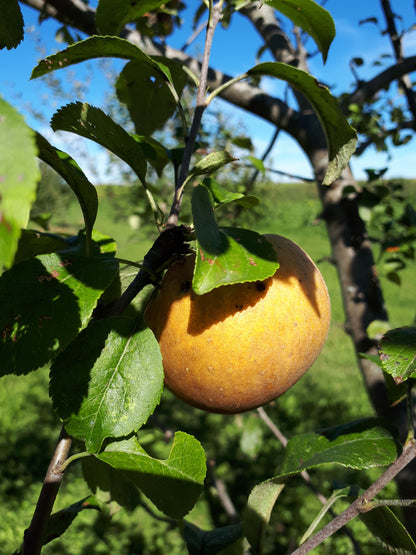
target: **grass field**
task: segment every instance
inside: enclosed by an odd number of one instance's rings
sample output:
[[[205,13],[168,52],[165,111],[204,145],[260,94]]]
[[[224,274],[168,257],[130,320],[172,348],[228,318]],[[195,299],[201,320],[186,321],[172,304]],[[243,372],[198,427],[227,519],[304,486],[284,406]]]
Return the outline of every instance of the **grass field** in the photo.
[[[25,377],[10,376],[3,378],[0,390],[0,474],[0,553],[13,553],[29,522],[43,477],[60,428],[51,408],[47,393],[47,368]],[[336,269],[329,262],[318,262],[327,283],[332,303],[332,323],[327,343],[313,368],[285,395],[267,407],[267,412],[287,438],[299,433],[350,421],[373,413],[364,389],[350,340],[344,332],[344,318]],[[237,508],[241,509],[252,486],[276,473],[283,450],[254,413],[231,417],[207,414],[178,404],[167,391],[158,410],[160,421],[172,427],[193,433],[202,443],[209,457],[215,458],[217,476],[224,481]],[[94,511],[85,511],[62,539],[55,541],[45,548],[45,554],[58,553],[72,555],[109,553],[128,554],[180,554],[186,551],[176,528],[156,519],[142,506],[130,512],[113,510],[114,514],[98,514]],[[313,185],[275,185],[268,191],[261,219],[258,215],[246,224],[260,232],[279,233],[297,242],[317,261],[326,260],[330,253],[324,223],[312,225],[320,211],[320,203]],[[302,534],[320,507],[319,501],[296,479],[284,494],[272,520],[274,542],[269,547],[270,553],[285,553],[290,543]],[[129,224],[129,215],[116,210],[117,200],[108,196],[103,189],[100,193],[101,198],[97,229],[114,237],[119,245],[119,257],[139,260],[151,244],[152,238],[147,227],[134,230]],[[393,327],[413,323],[415,316],[414,278],[416,266],[413,262],[403,273],[401,287],[381,278],[387,306]],[[357,483],[363,488],[378,471],[360,473],[331,468],[321,472],[312,473],[314,482],[328,496],[335,478],[340,482]],[[81,465],[74,464],[68,473],[57,502],[57,509],[66,506],[89,494],[81,476]],[[207,528],[227,523],[224,517],[208,510],[208,497],[204,497],[191,514],[190,521]],[[51,225],[73,232],[81,225],[81,214],[75,203],[70,203]],[[351,544],[341,535],[330,541],[315,553],[351,553]],[[366,532],[357,523],[353,531],[364,543],[365,553],[380,553],[377,547],[372,548]],[[407,193],[415,199],[416,189],[412,185]],[[154,444],[155,454],[159,448],[163,442]]]

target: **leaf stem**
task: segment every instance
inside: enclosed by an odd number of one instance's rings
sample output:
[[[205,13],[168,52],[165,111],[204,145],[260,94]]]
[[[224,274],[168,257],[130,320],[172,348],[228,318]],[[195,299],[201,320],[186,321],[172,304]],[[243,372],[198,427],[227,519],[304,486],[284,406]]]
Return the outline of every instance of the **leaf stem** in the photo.
[[[412,440],[406,444],[402,452],[392,465],[359,497],[343,512],[293,552],[292,555],[305,555],[311,551],[344,526],[366,508],[367,504],[391,481],[395,478],[398,473],[409,464],[412,460],[416,458],[416,441]]]
[[[238,82],[247,78],[249,74],[245,73],[241,75],[234,78],[230,79],[218,87],[210,93],[206,100],[206,104],[209,105],[212,100],[218,95],[226,89],[231,86]]]
[[[43,542],[46,533],[50,515],[63,478],[63,472],[62,465],[66,460],[72,444],[72,440],[67,434],[64,428],[62,427],[55,451],[51,459],[31,522],[24,535],[23,550],[23,555],[37,555],[41,553]]]
[[[91,456],[91,453],[87,452],[81,452],[73,455],[67,458],[63,463],[59,465],[59,470],[62,474],[70,464],[76,460],[90,456]]]
[[[408,433],[406,443],[410,441],[415,439],[414,421],[413,416],[413,380],[407,380],[407,411],[408,429]]]

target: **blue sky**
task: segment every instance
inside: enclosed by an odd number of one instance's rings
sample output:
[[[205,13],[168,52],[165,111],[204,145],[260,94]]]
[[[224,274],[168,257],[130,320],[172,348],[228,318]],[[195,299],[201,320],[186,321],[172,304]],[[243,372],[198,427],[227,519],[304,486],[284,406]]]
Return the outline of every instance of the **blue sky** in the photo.
[[[53,143],[71,153],[94,181],[114,178],[106,168],[106,155],[70,133],[55,136],[47,128],[47,122],[59,106],[75,98],[55,98],[43,80],[29,80],[32,69],[39,59],[62,48],[54,37],[59,25],[51,20],[38,25],[36,12],[22,5],[27,32],[25,40],[16,50],[0,52],[2,75],[0,82],[0,93],[24,114],[29,124],[48,136]],[[368,79],[379,71],[381,67],[373,65],[382,54],[392,54],[389,42],[381,37],[375,24],[358,25],[360,20],[375,16],[384,27],[384,19],[379,7],[379,0],[348,0],[328,0],[325,6],[333,16],[337,33],[324,66],[319,55],[313,57],[310,61],[311,72],[330,87],[335,94],[351,90],[353,78],[348,61],[353,57],[364,57],[366,64],[357,70],[362,79]],[[230,29],[217,28],[211,58],[211,66],[231,75],[242,73],[256,63],[256,53],[261,43],[250,25],[241,17],[235,17]],[[406,145],[391,151],[392,159],[371,149],[363,156],[351,161],[356,178],[365,178],[364,168],[376,168],[389,167],[388,177],[415,177],[415,139]],[[76,80],[81,90],[85,87],[83,99],[95,105],[100,105],[108,91],[107,82],[98,63],[93,62],[88,65],[82,64],[56,73],[53,77],[63,77],[63,90],[68,90],[66,80]],[[308,162],[294,141],[286,135],[281,134],[269,160],[275,169],[309,177],[311,173]],[[242,124],[253,139],[259,156],[262,152],[274,131],[274,127],[258,118],[234,109],[233,121],[238,125]],[[416,20],[412,0],[392,0],[393,8],[400,9],[403,20],[398,22],[398,26],[409,26]],[[184,27],[168,42],[173,46],[180,48],[190,34],[190,19],[194,11],[190,9],[186,11]],[[405,56],[416,55],[416,31],[407,37],[405,44]],[[279,96],[283,85],[275,80],[267,80],[264,85],[269,93]],[[94,155],[95,170],[79,158],[86,150]],[[201,51],[203,38],[202,34],[196,44],[192,45],[189,52]],[[232,113],[230,106],[220,101],[222,110]],[[43,122],[32,115],[35,110],[43,115]],[[118,60],[112,68],[121,68],[123,64]],[[388,65],[393,62],[391,58],[384,61]],[[194,3],[190,1],[187,5],[192,8]]]

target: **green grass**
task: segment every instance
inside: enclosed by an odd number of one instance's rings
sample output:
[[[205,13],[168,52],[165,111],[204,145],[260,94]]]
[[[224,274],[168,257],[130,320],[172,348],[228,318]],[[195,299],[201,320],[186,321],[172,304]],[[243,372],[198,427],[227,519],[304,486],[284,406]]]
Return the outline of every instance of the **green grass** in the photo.
[[[268,414],[288,438],[298,433],[338,424],[373,414],[356,361],[351,341],[344,331],[344,317],[336,269],[326,260],[331,254],[324,224],[315,222],[321,208],[314,185],[297,185],[273,185],[259,196],[265,198],[260,211],[253,216],[244,213],[240,224],[263,232],[283,234],[301,245],[319,265],[329,288],[332,307],[332,321],[327,343],[312,369],[286,394],[265,408]],[[44,368],[28,376],[2,378],[0,393],[1,416],[0,421],[0,552],[13,553],[29,523],[37,497],[60,427],[47,394],[48,370]],[[160,424],[194,434],[202,443],[208,455],[216,460],[216,475],[224,481],[238,510],[243,508],[250,489],[257,483],[276,474],[284,450],[254,413],[231,417],[204,413],[181,404],[166,391],[157,412]],[[110,513],[87,511],[80,515],[65,535],[45,548],[45,554],[61,553],[71,555],[111,553],[126,554],[183,554],[186,550],[178,530],[149,515],[149,503],[143,498],[144,505],[128,512],[113,506]],[[285,553],[292,538],[295,542],[305,530],[320,507],[319,502],[297,478],[284,491],[273,515],[271,530],[280,531],[269,538],[267,553]],[[146,225],[134,230],[129,224],[129,211],[123,198],[124,191],[120,187],[110,195],[104,189],[100,190],[100,205],[96,228],[117,239],[120,257],[141,260],[153,239]],[[381,278],[387,306],[393,327],[408,324],[414,320],[414,274],[416,266],[413,262],[403,273],[400,287]],[[366,486],[378,471],[362,473],[348,471],[338,467],[312,473],[313,480],[325,495],[331,495],[333,480]],[[212,491],[209,487],[188,518],[205,529],[228,523]],[[69,505],[88,494],[79,463],[68,469],[55,509]],[[75,203],[69,203],[64,213],[52,221],[52,228],[74,234],[82,225],[81,212]],[[350,542],[342,535],[333,538],[315,553],[351,553]],[[381,553],[371,542],[367,533],[358,522],[353,528],[366,554]],[[152,446],[155,456],[163,456],[167,449],[160,432],[160,440]],[[248,425],[254,426],[260,449],[253,446],[245,432]],[[409,194],[416,192],[413,186]]]

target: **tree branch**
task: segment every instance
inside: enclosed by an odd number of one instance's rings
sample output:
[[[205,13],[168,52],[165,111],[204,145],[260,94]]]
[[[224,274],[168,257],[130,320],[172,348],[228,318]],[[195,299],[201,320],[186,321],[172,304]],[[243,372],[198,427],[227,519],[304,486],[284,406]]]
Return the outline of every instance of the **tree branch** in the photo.
[[[279,127],[297,140],[302,130],[302,123],[298,113],[281,100],[265,93],[261,88],[255,87],[246,82],[239,82],[221,91],[221,98],[242,109],[260,117],[274,125]],[[97,34],[95,23],[95,10],[86,6],[84,10],[80,9],[74,4],[75,0],[21,0],[21,2],[63,23],[70,25],[88,35]],[[120,36],[136,45],[149,55],[163,56],[174,59],[187,66],[194,74],[199,75],[201,70],[201,63],[196,59],[179,50],[153,42],[149,37],[145,37],[135,30],[124,28],[120,34]],[[209,67],[207,77],[207,88],[213,90],[228,82],[232,77]]]
[[[331,536],[359,514],[366,510],[366,505],[416,457],[416,442],[412,441],[406,446],[401,454],[391,466],[359,497],[342,513],[308,540],[292,553],[292,555],[305,555],[322,543],[326,539]]]
[[[64,472],[61,471],[60,466],[67,458],[71,447],[72,441],[63,428],[62,428],[60,436],[54,453],[49,465],[32,519],[29,528],[24,532],[23,555],[36,555],[40,554],[47,529],[49,519],[63,478]]]
[[[390,37],[396,60],[397,63],[401,62],[404,58],[401,37],[397,31],[395,21],[395,17],[391,8],[390,0],[381,0],[381,4],[385,17],[387,25],[387,31]],[[416,120],[416,102],[414,93],[412,89],[412,85],[408,75],[405,74],[400,77],[398,81],[406,96],[409,108],[414,120]]]
[[[396,64],[389,67],[368,81],[361,81],[355,90],[349,96],[347,102],[349,104],[354,103],[362,105],[367,101],[371,100],[377,92],[387,88],[394,81],[411,72],[416,71],[416,56],[413,56],[406,58]]]

